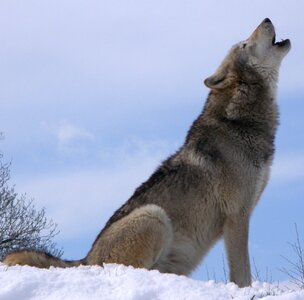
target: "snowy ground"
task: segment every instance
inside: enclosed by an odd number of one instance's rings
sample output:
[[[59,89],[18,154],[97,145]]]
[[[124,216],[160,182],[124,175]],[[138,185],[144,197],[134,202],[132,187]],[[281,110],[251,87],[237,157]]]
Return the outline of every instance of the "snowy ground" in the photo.
[[[168,274],[161,274],[156,271],[150,271],[117,265],[106,265],[102,268],[97,266],[72,268],[66,269],[52,268],[48,270],[44,270],[28,267],[22,267],[18,266],[9,268],[0,263],[0,300],[35,300],[39,299],[48,300],[66,300],[123,299],[132,299],[136,300],[149,299],[163,299],[170,300],[189,299],[193,300],[197,299],[210,300],[237,299],[251,300],[252,299],[274,299],[295,300],[304,299],[304,290],[291,289],[283,285],[254,282],[252,287],[240,289],[235,285],[231,283],[226,284],[210,281],[206,282],[193,280],[183,276],[179,276]]]

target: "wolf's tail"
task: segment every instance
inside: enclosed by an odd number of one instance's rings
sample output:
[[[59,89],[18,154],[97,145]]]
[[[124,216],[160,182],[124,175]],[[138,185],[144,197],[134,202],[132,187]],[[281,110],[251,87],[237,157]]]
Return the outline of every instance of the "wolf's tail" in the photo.
[[[52,255],[42,251],[28,250],[18,250],[20,251],[11,252],[4,258],[3,263],[9,266],[18,265],[25,265],[32,266],[40,268],[48,268],[52,266],[64,268],[69,267],[77,266],[85,264],[85,260],[72,261],[62,260]]]

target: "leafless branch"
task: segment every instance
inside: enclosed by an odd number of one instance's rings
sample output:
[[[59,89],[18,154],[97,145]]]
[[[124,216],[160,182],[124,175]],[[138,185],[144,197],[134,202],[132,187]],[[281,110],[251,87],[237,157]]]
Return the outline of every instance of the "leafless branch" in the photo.
[[[5,164],[1,162],[2,156],[0,153],[0,261],[9,252],[21,249],[25,249],[44,250],[51,254],[58,256],[63,255],[62,250],[58,250],[55,243],[52,240],[59,232],[56,225],[52,220],[48,220],[45,215],[45,209],[36,210],[32,199],[28,200],[26,195],[18,196],[13,187],[8,187],[8,182],[10,178],[10,164]]]
[[[280,269],[280,271],[286,274],[290,279],[292,283],[293,283],[302,289],[304,289],[304,250],[301,243],[300,236],[298,231],[297,224],[295,224],[296,240],[294,243],[289,243],[290,246],[294,255],[295,255],[295,259],[293,260],[289,258],[282,255],[282,258],[289,264],[289,268],[288,269],[284,267]]]

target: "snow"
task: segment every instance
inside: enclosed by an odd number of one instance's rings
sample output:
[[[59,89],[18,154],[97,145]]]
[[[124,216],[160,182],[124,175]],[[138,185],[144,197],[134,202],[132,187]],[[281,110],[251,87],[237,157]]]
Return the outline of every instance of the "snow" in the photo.
[[[156,300],[160,299],[173,300],[189,299],[194,300],[198,299],[209,300],[240,299],[246,300],[257,299],[264,299],[269,300],[273,299],[296,300],[304,299],[304,290],[292,289],[284,284],[274,284],[255,282],[249,287],[241,289],[232,283],[225,284],[212,281],[205,282],[191,279],[184,276],[179,276],[171,274],[162,274],[157,271],[149,271],[142,269],[137,269],[120,265],[108,264],[103,267],[95,266],[82,266],[75,268],[62,269],[58,268],[40,269],[24,266],[25,267],[18,266],[10,267],[0,264],[0,300],[41,300],[68,300],[103,299],[107,300],[114,299],[134,300],[151,299]]]

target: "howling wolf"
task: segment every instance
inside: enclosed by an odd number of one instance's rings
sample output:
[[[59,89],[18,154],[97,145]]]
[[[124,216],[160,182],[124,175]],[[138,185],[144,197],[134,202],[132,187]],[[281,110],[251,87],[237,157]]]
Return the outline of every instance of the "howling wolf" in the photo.
[[[9,253],[3,261],[8,265],[27,265],[45,268],[50,266],[67,267],[79,265],[101,265],[105,263],[118,263],[171,273],[187,275],[195,268],[218,239],[224,238],[230,270],[230,280],[241,287],[251,285],[251,276],[248,249],[248,232],[250,216],[260,197],[267,183],[274,154],[274,142],[278,121],[278,110],[276,100],[276,88],[281,61],[291,48],[289,39],[275,42],[275,29],[270,19],[266,18],[256,29],[248,39],[233,46],[227,56],[214,74],[204,81],[210,92],[203,111],[190,128],[183,145],[178,151],[163,162],[147,181],[137,188],[131,198],[113,214],[96,239],[90,251],[84,259],[77,261],[65,261],[43,252],[24,250]]]

